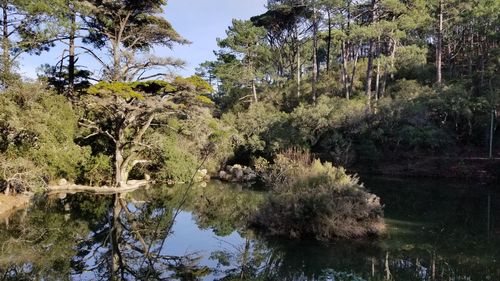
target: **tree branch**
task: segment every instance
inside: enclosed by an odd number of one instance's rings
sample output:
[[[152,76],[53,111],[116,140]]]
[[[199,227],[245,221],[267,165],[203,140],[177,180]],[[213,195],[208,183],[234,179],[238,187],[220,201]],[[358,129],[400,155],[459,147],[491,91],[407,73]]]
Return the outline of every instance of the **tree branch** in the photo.
[[[107,131],[105,131],[98,127],[95,123],[91,121],[86,119],[82,119],[83,121],[88,122],[88,124],[80,121],[78,123],[80,126],[94,130],[96,130],[95,131],[94,135],[101,134],[105,135],[106,136],[111,139],[114,143],[117,143],[117,140]],[[86,137],[87,138],[91,137],[91,135]]]

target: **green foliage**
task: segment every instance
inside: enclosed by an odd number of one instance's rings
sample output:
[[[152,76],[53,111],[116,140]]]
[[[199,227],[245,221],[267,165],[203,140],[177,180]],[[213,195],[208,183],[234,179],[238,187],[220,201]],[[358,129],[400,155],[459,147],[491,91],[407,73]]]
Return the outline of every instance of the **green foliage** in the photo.
[[[63,176],[72,180],[109,183],[104,176],[110,169],[117,147],[122,149],[124,158],[139,160],[160,151],[171,154],[169,165],[180,169],[179,175],[169,174],[167,178],[185,179],[189,165],[202,160],[207,147],[217,147],[206,160],[206,167],[213,173],[228,161],[255,159],[261,155],[269,161],[281,150],[291,147],[310,149],[323,159],[348,165],[358,161],[373,164],[383,160],[432,155],[440,151],[458,154],[470,145],[476,154],[482,153],[489,111],[498,106],[498,11],[500,6],[493,0],[469,2],[451,1],[446,5],[442,45],[437,45],[435,14],[439,12],[437,5],[423,0],[382,0],[371,3],[328,0],[302,2],[279,0],[270,1],[266,12],[249,20],[234,20],[223,38],[217,39],[216,61],[204,63],[198,72],[203,76],[177,77],[167,81],[145,79],[163,76],[164,72],[150,73],[151,68],[183,65],[176,59],[155,57],[151,51],[156,46],[171,48],[174,43],[188,44],[161,15],[167,1],[101,1],[10,1],[5,1],[7,36],[3,37],[0,80],[7,89],[0,99],[0,153],[6,159],[23,159],[42,169],[49,181]],[[20,76],[14,72],[19,54],[27,52],[39,55],[61,41],[73,47],[68,39],[73,36],[83,38],[80,47],[102,65],[102,77],[96,77],[83,66],[70,76],[71,67],[64,56],[55,66],[45,66],[42,77],[61,94],[72,84],[77,91],[86,89],[87,95],[72,95],[70,104],[63,98],[41,89],[46,86],[18,83]],[[443,82],[434,87],[436,50],[443,54]],[[145,143],[135,140],[134,136],[142,137],[160,136],[157,143],[152,138]],[[166,138],[182,148],[176,149],[160,142]],[[129,161],[123,161],[122,174],[130,172]],[[82,126],[76,146],[77,120]]]
[[[169,139],[173,138],[171,146],[179,146],[178,150],[186,155],[190,159],[192,163],[191,167],[186,167],[186,173],[189,168],[189,177],[194,173],[196,168],[204,161],[202,168],[207,170],[213,174],[218,173],[219,170],[226,165],[227,161],[232,158],[234,154],[234,150],[239,138],[238,133],[232,126],[212,116],[212,112],[207,108],[198,108],[187,118],[168,118],[168,125],[162,127],[155,131],[152,135],[147,137],[148,141],[154,147],[164,146],[163,142],[159,144],[158,140]],[[169,156],[162,152],[158,152],[151,157],[156,157],[156,155],[164,155],[165,158]],[[185,177],[182,181],[186,181]]]
[[[192,76],[187,78],[177,77],[174,79],[172,83],[161,80],[152,80],[137,82],[108,82],[102,81],[97,84],[90,87],[87,91],[88,94],[94,95],[98,95],[102,97],[106,97],[116,95],[122,98],[127,99],[135,98],[138,99],[145,99],[142,93],[155,95],[173,93],[181,91],[185,91],[199,93],[201,94],[212,93],[213,91],[212,87],[204,80],[197,76]]]
[[[185,146],[181,145],[175,136],[167,137],[162,141],[163,144],[160,151],[159,158],[154,162],[161,168],[155,173],[155,178],[161,181],[172,180],[178,182],[187,182],[197,170],[198,162],[197,157],[187,150]]]
[[[212,87],[205,81],[197,76],[192,76],[188,78],[176,77],[172,83],[160,80],[155,80],[136,82],[108,82],[102,81],[88,88],[87,93],[91,95],[96,95],[100,97],[104,97],[117,96],[124,99],[137,99],[141,100],[145,99],[144,94],[151,94],[155,95],[171,93],[182,91],[189,91],[199,93],[209,93],[213,92]],[[208,104],[214,104],[208,99],[198,95],[197,99],[202,102]]]
[[[224,189],[221,193],[221,183],[216,181],[207,184],[206,186],[193,186],[191,197],[188,204],[189,208],[193,210],[197,224],[203,229],[212,229],[217,236],[225,236],[229,235],[235,231],[246,232],[249,218],[257,211],[260,205],[264,200],[264,194],[259,193],[249,190],[241,189],[241,186],[231,186]],[[174,192],[180,192],[182,193],[184,186],[177,186]]]
[[[346,134],[344,134],[337,130],[333,130],[328,132],[324,134],[318,144],[321,158],[326,160],[331,161],[336,164],[343,165],[350,165],[354,163],[356,159],[355,160],[356,153],[354,145],[354,140]],[[364,155],[361,152],[360,155]]]
[[[402,79],[394,82],[388,89],[388,94],[393,98],[391,99],[402,100],[407,101],[420,96],[432,94],[432,90],[429,87],[423,86],[416,80],[410,80]]]
[[[134,90],[135,85],[131,83],[121,82],[108,82],[102,81],[97,84],[90,87],[87,91],[88,94],[93,95],[97,95],[101,97],[117,96],[126,99],[131,99],[133,98],[142,100],[144,97],[142,94]],[[144,85],[138,85],[139,88]]]
[[[395,62],[396,70],[401,71],[406,71],[415,69],[424,66],[427,62],[426,56],[428,51],[415,45],[411,45],[407,46],[404,46],[396,49],[395,56]]]
[[[102,153],[99,153],[88,158],[82,165],[81,169],[80,182],[88,182],[89,185],[94,186],[111,186],[110,175],[114,174],[113,173],[112,161],[111,157]]]
[[[332,129],[337,129],[358,122],[364,117],[365,109],[364,100],[350,100],[334,97],[321,96],[316,104],[310,105],[302,104],[296,108],[294,110],[290,115],[292,126],[299,129],[301,139],[306,142],[311,146],[314,146],[323,135],[328,131]]]
[[[436,127],[431,125],[422,127],[417,127],[409,125],[404,125],[398,132],[398,136],[401,144],[406,146],[409,148],[424,148],[437,149],[443,147],[449,143],[448,136],[445,132]]]
[[[88,224],[80,220],[67,220],[60,205],[53,207],[44,200],[44,207],[34,206],[25,217],[15,216],[11,218],[12,222],[9,228],[2,226],[1,237],[3,244],[1,251],[0,267],[5,270],[10,267],[15,268],[8,275],[7,280],[27,280],[35,278],[34,276],[42,276],[49,280],[64,280],[71,274],[72,270],[71,258],[77,254],[75,247],[75,241],[88,233],[89,229]],[[16,236],[16,240],[11,238]]]
[[[54,31],[55,27],[50,22],[50,10],[47,5],[46,1],[34,0],[27,1],[23,0],[6,0],[2,2],[2,25],[3,29],[1,42],[3,51],[0,60],[0,84],[5,87],[11,86],[21,81],[21,76],[16,71],[18,60],[21,55],[27,53],[39,55],[54,46],[54,38],[58,33]],[[59,0],[54,0],[59,4]]]
[[[208,93],[212,93],[215,91],[214,90],[211,85],[200,77],[196,75],[194,75],[187,78],[177,77],[174,80],[173,84],[177,86],[178,88],[183,89],[191,89],[196,92],[204,94]]]
[[[252,103],[247,111],[236,113],[237,114],[231,113],[225,114],[222,118],[226,124],[232,124],[240,133],[244,142],[242,145],[251,152],[265,152],[271,154],[282,148],[284,142],[290,140],[290,132],[285,132],[283,129],[286,122],[287,113],[278,111],[276,108],[269,104],[263,103]]]
[[[60,68],[48,64],[44,64],[38,68],[39,75],[38,73],[38,79],[47,83],[54,90],[59,94],[66,94],[69,87],[69,72],[68,67]],[[90,78],[92,77],[92,72],[87,70],[81,69],[76,69],[74,75],[74,88],[76,92],[80,93],[91,86]]]
[[[163,18],[158,16],[163,12],[163,6],[167,1],[148,0],[139,2],[117,1],[110,2],[106,1],[89,1],[92,5],[91,14],[92,16],[87,24],[92,28],[87,40],[97,45],[103,44],[102,40],[107,40],[113,32],[118,30],[122,27],[116,23],[119,18],[129,14],[129,18],[127,24],[122,32],[128,38],[125,41],[125,46],[135,49],[147,50],[154,45],[158,45],[171,46],[172,42],[184,42],[185,40],[174,30],[169,22]]]
[[[11,87],[0,96],[0,130],[4,132],[0,142],[1,151],[11,158],[22,157],[29,159],[44,170],[48,179],[56,179],[60,177],[76,180],[78,172],[78,167],[85,159],[89,153],[88,149],[77,146],[73,141],[77,130],[77,116],[71,106],[64,97],[55,95],[44,89],[44,85],[36,84],[19,84]]]
[[[220,88],[230,94],[235,88],[244,88],[251,90],[255,85],[257,80],[261,79],[270,55],[269,49],[265,45],[265,40],[266,32],[264,28],[255,26],[251,21],[233,20],[232,25],[226,32],[227,37],[223,39],[217,39],[217,43],[221,49],[217,54],[220,60],[224,60],[225,63],[215,64],[214,71],[222,83]]]
[[[198,95],[197,97],[196,95],[196,100],[203,104],[208,105],[214,105],[214,103],[211,99],[207,97],[202,95]]]

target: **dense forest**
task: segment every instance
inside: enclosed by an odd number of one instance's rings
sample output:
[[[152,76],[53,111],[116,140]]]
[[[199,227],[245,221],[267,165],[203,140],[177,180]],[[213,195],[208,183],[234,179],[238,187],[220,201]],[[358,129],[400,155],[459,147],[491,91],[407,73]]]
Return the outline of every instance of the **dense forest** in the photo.
[[[267,158],[285,148],[292,146],[311,150],[320,155],[322,159],[349,166],[356,164],[380,171],[379,166],[397,173],[399,168],[389,164],[407,162],[417,174],[419,163],[433,157],[488,157],[490,138],[495,132],[492,116],[498,106],[499,26],[499,4],[495,1],[269,1],[268,11],[247,21],[235,20],[227,31],[227,37],[218,40],[217,60],[203,63],[198,72],[217,89],[216,103],[220,105],[223,120],[231,120],[247,143],[240,150],[241,155],[259,155]],[[433,171],[419,171],[431,176]]]

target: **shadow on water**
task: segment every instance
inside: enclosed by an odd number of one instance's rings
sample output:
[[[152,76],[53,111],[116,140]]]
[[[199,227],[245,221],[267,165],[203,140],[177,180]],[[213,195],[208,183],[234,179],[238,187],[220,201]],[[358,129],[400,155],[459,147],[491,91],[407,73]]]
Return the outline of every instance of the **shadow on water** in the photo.
[[[180,214],[170,230],[175,208],[181,200],[185,186],[170,188],[162,187],[126,194],[107,196],[79,194],[40,198],[27,210],[18,212],[0,227],[0,280],[271,280],[363,280],[367,281],[382,280],[500,280],[500,194],[488,188],[448,182],[381,178],[366,178],[365,185],[382,199],[389,228],[387,236],[375,240],[319,242],[311,241],[297,241],[260,237],[247,228],[247,220],[265,198],[265,192],[217,182],[192,188]]]

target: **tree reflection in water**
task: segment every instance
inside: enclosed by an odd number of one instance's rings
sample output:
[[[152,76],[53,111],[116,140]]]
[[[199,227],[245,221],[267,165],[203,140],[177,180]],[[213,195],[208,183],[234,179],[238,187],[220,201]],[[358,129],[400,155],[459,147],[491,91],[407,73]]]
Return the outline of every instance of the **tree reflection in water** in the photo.
[[[469,193],[464,192],[459,198],[455,189],[452,197],[443,193],[440,200],[428,200],[429,194],[421,189],[404,194],[408,202],[400,202],[388,195],[381,194],[389,202],[399,202],[400,206],[391,203],[386,209],[390,231],[388,236],[375,241],[335,241],[328,243],[309,241],[293,241],[259,236],[246,227],[248,219],[266,197],[264,192],[214,182],[206,186],[193,186],[182,208],[184,214],[171,232],[170,227],[178,205],[183,201],[185,186],[170,188],[163,187],[113,196],[99,196],[79,194],[42,199],[26,212],[19,212],[0,228],[0,280],[238,280],[301,280],[372,281],[393,280],[424,281],[500,280],[500,242],[494,237],[487,241],[480,231],[486,229],[480,218],[484,215],[483,204],[474,203]],[[187,249],[196,240],[203,241],[188,255],[173,255],[175,248]],[[190,232],[186,235],[181,228],[187,225]],[[466,205],[467,211],[456,212]],[[170,235],[177,230],[182,236]],[[421,206],[411,202],[427,202]],[[403,188],[398,186],[398,193],[403,192]]]
[[[1,232],[3,243],[0,266],[3,280],[31,280],[43,275],[43,279],[65,280],[69,279],[102,280],[197,280],[210,272],[209,268],[199,265],[200,256],[195,253],[182,256],[165,255],[161,249],[169,233],[169,227],[173,218],[173,209],[165,204],[150,204],[146,202],[138,202],[125,194],[118,194],[106,197],[79,194],[60,200],[53,200],[48,206],[40,208],[36,206],[23,218],[15,218],[16,222],[9,224],[12,226]]]
[[[78,254],[73,260],[74,265],[81,269],[74,273],[81,274],[88,272],[95,272],[100,279],[129,280],[165,280],[173,278],[183,280],[192,280],[205,275],[209,272],[208,268],[197,265],[200,257],[195,254],[180,256],[163,255],[162,248],[169,234],[169,227],[173,218],[173,210],[165,205],[159,208],[146,203],[133,204],[126,201],[126,195],[113,195],[112,204],[107,215],[107,221],[103,221],[98,228],[92,231],[91,237],[77,244]]]

